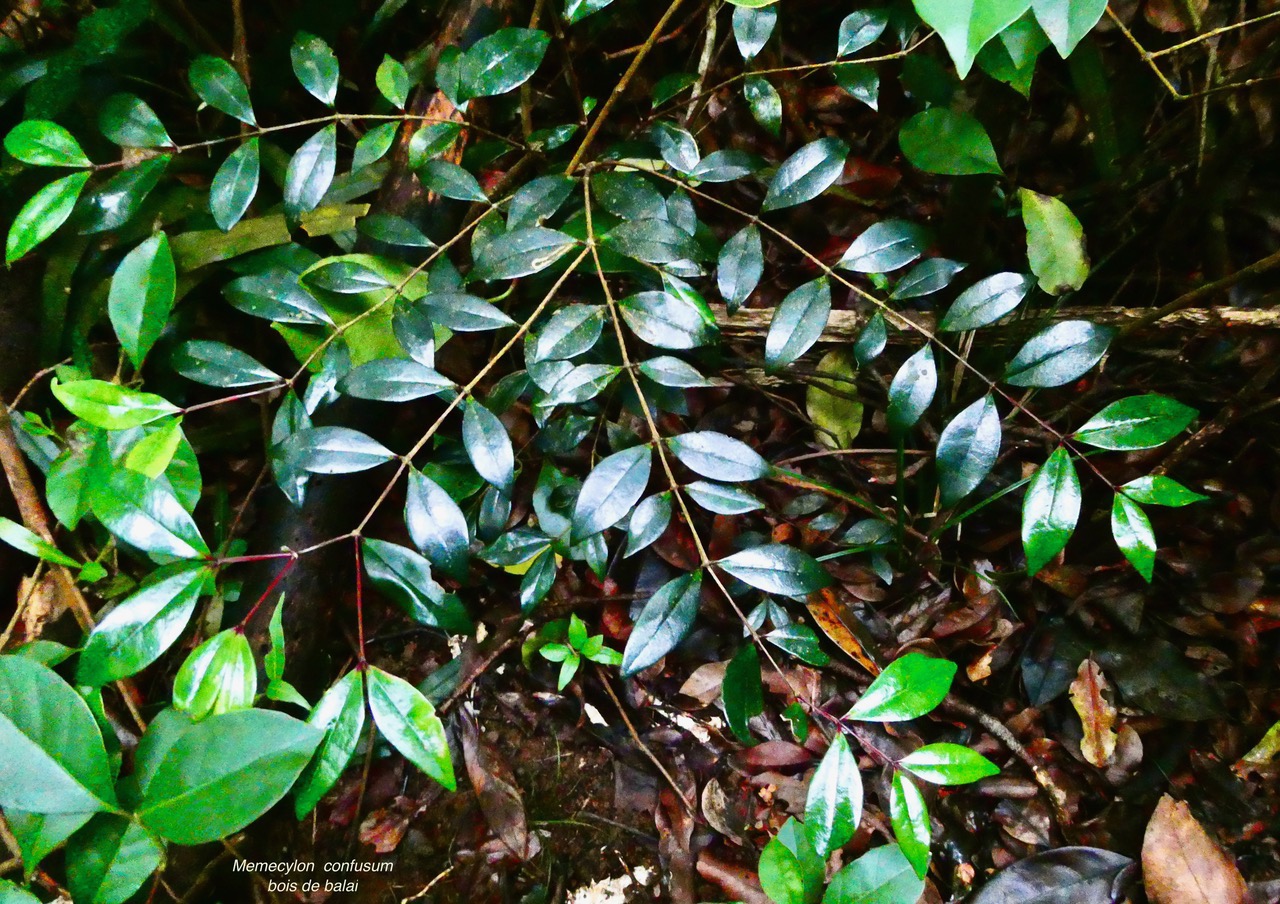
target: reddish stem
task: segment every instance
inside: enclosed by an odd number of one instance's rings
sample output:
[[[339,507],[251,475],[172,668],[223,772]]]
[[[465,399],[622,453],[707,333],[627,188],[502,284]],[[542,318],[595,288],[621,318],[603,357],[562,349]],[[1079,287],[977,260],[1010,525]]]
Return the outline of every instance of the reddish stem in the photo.
[[[286,564],[272,581],[239,625],[239,629],[243,631],[244,627],[251,620],[263,603],[293,568],[297,560],[297,556],[291,556],[291,561]]]
[[[365,640],[363,610],[363,586],[360,536],[353,536],[356,568],[356,596],[358,647],[358,661],[357,668],[362,671],[366,668],[367,662],[365,654]]]

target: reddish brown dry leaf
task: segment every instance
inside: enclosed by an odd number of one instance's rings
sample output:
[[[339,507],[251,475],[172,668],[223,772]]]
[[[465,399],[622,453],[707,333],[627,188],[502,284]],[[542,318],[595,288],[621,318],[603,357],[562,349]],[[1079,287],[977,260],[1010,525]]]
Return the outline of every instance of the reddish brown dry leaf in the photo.
[[[1192,815],[1186,804],[1164,794],[1146,828],[1142,851],[1142,865],[1147,893],[1153,904],[1244,904],[1248,899],[1246,883],[1231,857],[1218,847]]]
[[[1081,742],[1081,752],[1089,763],[1101,769],[1115,756],[1116,734],[1113,728],[1117,714],[1114,705],[1107,700],[1104,693],[1108,686],[1100,668],[1090,657],[1080,663],[1076,679],[1070,685],[1070,699],[1083,724],[1083,736]]]
[[[744,904],[773,904],[772,900],[761,890],[757,875],[742,867],[722,860],[705,851],[698,857],[697,872],[702,878],[720,888],[730,900],[740,901]]]
[[[841,615],[841,605],[835,592],[829,588],[810,595],[805,602],[808,610],[821,631],[856,662],[874,676],[880,674],[881,668],[868,653],[864,645],[857,637]]]
[[[393,853],[401,842],[410,822],[409,814],[400,807],[390,807],[373,810],[361,824],[359,830],[359,840],[363,843],[372,845],[376,853],[381,854]]]
[[[483,743],[474,722],[468,718],[463,720],[462,743],[467,772],[477,795],[480,807],[490,828],[516,858],[526,861],[532,854],[523,800],[510,769],[494,750]]]

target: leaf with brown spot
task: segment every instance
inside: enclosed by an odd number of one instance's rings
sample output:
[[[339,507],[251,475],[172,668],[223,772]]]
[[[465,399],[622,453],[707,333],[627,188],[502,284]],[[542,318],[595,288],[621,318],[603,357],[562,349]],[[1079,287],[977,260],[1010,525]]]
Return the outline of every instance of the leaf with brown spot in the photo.
[[[1153,904],[1244,904],[1248,899],[1246,883],[1231,857],[1219,848],[1193,816],[1185,803],[1164,794],[1146,828],[1141,855],[1146,890]]]
[[[1081,752],[1089,763],[1100,768],[1106,766],[1113,758],[1116,746],[1116,733],[1113,728],[1117,714],[1115,706],[1104,696],[1108,686],[1104,674],[1092,658],[1086,658],[1079,666],[1076,679],[1070,685],[1070,699],[1083,724],[1083,736],[1081,742]]]
[[[851,658],[874,676],[880,673],[881,667],[867,651],[867,647],[858,637],[841,613],[842,607],[833,588],[827,588],[809,595],[806,601],[806,607],[816,623],[826,636]]]

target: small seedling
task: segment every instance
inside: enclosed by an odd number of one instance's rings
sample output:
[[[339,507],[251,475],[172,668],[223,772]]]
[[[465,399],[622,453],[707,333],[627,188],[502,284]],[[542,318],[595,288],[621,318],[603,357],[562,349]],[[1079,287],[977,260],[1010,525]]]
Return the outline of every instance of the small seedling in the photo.
[[[623,659],[620,653],[612,649],[604,647],[603,635],[588,636],[587,628],[582,619],[575,614],[571,616],[567,634],[567,643],[552,642],[541,647],[539,653],[547,660],[561,663],[557,687],[561,692],[576,674],[583,658],[604,665],[618,666]]]

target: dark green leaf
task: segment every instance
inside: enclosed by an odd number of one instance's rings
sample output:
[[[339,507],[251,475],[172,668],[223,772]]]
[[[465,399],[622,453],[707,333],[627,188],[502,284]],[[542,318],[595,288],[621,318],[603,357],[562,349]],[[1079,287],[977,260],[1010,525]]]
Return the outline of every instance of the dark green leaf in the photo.
[[[698,249],[693,237],[665,219],[640,219],[627,221],[616,227],[601,239],[602,243],[621,254],[649,263],[660,264],[692,259],[698,256]]]
[[[1048,294],[1060,295],[1080,288],[1090,273],[1089,261],[1085,248],[1083,229],[1079,221],[1065,203],[1056,198],[1036,193],[1027,189],[1020,189],[1019,194],[1026,231],[1028,255],[1031,270],[1038,278],[1040,288]]]
[[[228,231],[240,222],[257,192],[260,168],[258,139],[254,137],[245,141],[227,157],[214,176],[210,190],[210,210],[217,226],[224,231]]]
[[[139,211],[164,174],[171,159],[168,155],[159,155],[118,173],[82,199],[78,205],[74,223],[82,235],[94,234],[116,229],[130,222]]]
[[[772,644],[810,665],[823,667],[829,664],[830,658],[821,648],[818,636],[808,625],[793,623],[775,629],[764,636]]]
[[[780,837],[773,837],[765,846],[761,853],[758,872],[761,887],[773,904],[813,904],[822,888],[823,875],[806,870],[798,856],[784,844]]]
[[[325,692],[308,717],[307,724],[317,731],[323,732],[323,737],[311,761],[296,783],[294,807],[296,818],[301,819],[312,811],[319,801],[336,782],[351,760],[365,725],[365,709],[362,674],[359,670],[352,670],[345,675]]]
[[[660,78],[653,84],[652,93],[652,106],[656,109],[695,84],[698,78],[692,73],[676,71],[668,73]]]
[[[609,171],[595,174],[591,177],[591,189],[593,201],[608,212],[624,220],[639,219],[668,219],[666,199],[651,181],[638,172],[618,171]]]
[[[855,99],[874,110],[878,110],[880,86],[879,72],[874,67],[867,65],[839,67],[835,73],[836,84]]]
[[[1070,846],[1039,852],[1020,860],[991,876],[970,900],[969,904],[1096,904],[1115,901],[1113,890],[1124,883],[1123,875],[1133,872],[1134,861],[1120,854],[1094,847]]]
[[[324,40],[306,32],[297,32],[289,52],[293,71],[306,91],[327,106],[333,107],[339,80],[339,64],[336,55]]]
[[[1150,475],[1137,478],[1123,485],[1121,489],[1126,496],[1138,503],[1159,505],[1173,507],[1180,507],[1206,500],[1207,496],[1194,492],[1171,478],[1159,475]]]
[[[854,345],[853,351],[855,360],[860,367],[865,365],[879,356],[883,351],[887,343],[887,331],[885,321],[882,313],[877,311],[867,322]]]
[[[577,182],[569,176],[556,174],[537,178],[525,183],[512,197],[508,208],[507,227],[511,232],[523,227],[538,226],[546,219],[556,213],[572,193]]]
[[[843,57],[856,53],[878,40],[888,25],[888,10],[881,8],[873,8],[851,12],[841,23],[838,34],[837,45],[837,57]]]
[[[951,506],[978,487],[994,465],[998,457],[1002,436],[1001,423],[994,399],[990,394],[964,409],[946,426],[939,437],[937,450],[938,479],[942,506]]]
[[[1111,530],[1116,543],[1125,557],[1148,583],[1152,581],[1156,549],[1156,542],[1150,521],[1139,505],[1120,492],[1116,492],[1111,515]]]
[[[575,505],[572,520],[571,543],[575,544],[614,525],[631,511],[643,494],[649,479],[652,462],[652,449],[646,445],[640,445],[612,454],[598,463],[584,482]]]
[[[747,643],[740,648],[726,668],[722,686],[722,697],[727,719],[735,736],[744,744],[754,744],[748,725],[750,719],[762,713],[764,704],[760,664],[758,652],[753,643]]]
[[[812,347],[820,337],[827,324],[831,308],[830,288],[826,277],[819,277],[790,292],[776,308],[766,339],[765,348],[766,369],[773,371],[791,364]]]
[[[842,732],[838,732],[809,783],[804,818],[805,830],[818,856],[825,860],[830,853],[842,847],[852,839],[861,819],[863,803],[863,786],[857,762]]]
[[[700,154],[694,137],[685,129],[669,122],[659,121],[650,129],[650,135],[665,162],[678,172],[687,173],[691,172],[699,162]]]
[[[910,270],[895,286],[890,297],[894,300],[899,300],[926,296],[937,292],[947,287],[958,273],[965,269],[965,264],[942,258],[932,258],[922,261]]]
[[[1081,506],[1081,489],[1079,479],[1069,453],[1061,447],[1054,451],[1033,477],[1027,489],[1022,509],[1021,534],[1029,575],[1035,575],[1066,546],[1076,526]]]
[[[107,479],[95,482],[89,489],[93,513],[118,539],[150,555],[156,561],[201,558],[210,552],[192,518],[166,483],[126,469],[112,470]]]
[[[694,431],[675,436],[668,440],[668,445],[681,463],[701,476],[728,482],[737,482],[763,478],[771,472],[771,466],[746,443],[715,431]]]
[[[408,150],[408,160],[410,168],[415,169],[425,164],[429,159],[443,154],[454,146],[461,132],[461,125],[455,121],[427,123],[413,133]]]
[[[754,495],[743,489],[707,481],[695,481],[685,486],[684,490],[693,501],[701,507],[716,514],[727,515],[743,514],[765,508],[763,503]]]
[[[781,136],[782,102],[779,93],[767,79],[761,76],[752,75],[746,78],[743,84],[743,94],[754,119],[767,131],[777,138]]]
[[[556,555],[549,548],[538,556],[523,576],[520,587],[520,604],[521,612],[526,614],[530,612],[546,597],[554,583],[558,568]]]
[[[1167,397],[1156,394],[1127,397],[1107,406],[1073,434],[1073,438],[1098,448],[1120,451],[1133,451],[1158,447],[1185,429],[1198,414],[1196,410]]]
[[[638,368],[642,375],[660,385],[681,388],[705,387],[719,385],[706,378],[691,365],[678,358],[671,356],[660,356],[641,362]]]
[[[338,474],[358,472],[375,467],[395,457],[394,453],[364,433],[349,428],[326,426],[300,430],[288,437],[282,445],[286,460],[297,470],[325,474]]]
[[[973,330],[994,322],[1015,309],[1028,294],[1032,286],[1031,278],[1023,274],[1003,272],[984,279],[965,290],[956,300],[941,321],[939,329],[943,331],[956,331]]]
[[[168,146],[173,144],[163,125],[150,106],[134,94],[118,93],[111,96],[105,101],[99,114],[99,127],[105,137],[124,147],[145,148]]]
[[[925,883],[916,873],[914,867],[895,843],[874,848],[842,869],[836,874],[823,897],[822,904],[915,904],[924,891]]]
[[[357,294],[389,288],[391,283],[388,277],[358,260],[341,257],[323,259],[307,269],[297,278],[301,283],[311,287],[340,294]]]
[[[399,358],[387,358],[369,362],[352,370],[338,382],[338,388],[343,394],[359,398],[383,401],[402,402],[437,395],[452,388],[454,384],[433,369],[411,360]]]
[[[459,332],[486,331],[512,325],[514,321],[496,306],[481,298],[463,293],[431,293],[420,302],[427,307],[432,321]]]
[[[304,143],[292,157],[286,172],[283,190],[285,213],[293,219],[316,208],[331,185],[336,167],[336,126],[331,124],[322,128]]]
[[[81,172],[55,180],[42,188],[19,210],[10,227],[6,243],[6,263],[13,263],[49,237],[63,224],[70,215],[78,198],[90,176],[89,172]]]
[[[140,368],[146,356],[163,331],[176,299],[176,274],[167,236],[160,231],[130,251],[121,262],[111,280],[108,302],[108,310],[113,327],[123,347],[136,368]]]
[[[565,4],[564,19],[567,24],[573,24],[590,15],[603,9],[611,4],[614,0],[566,0]]]
[[[385,243],[410,247],[433,248],[434,244],[418,227],[402,217],[387,213],[369,215],[362,218],[357,225],[358,230],[366,236]]]
[[[240,277],[223,287],[223,295],[233,307],[250,315],[281,323],[314,324],[331,324],[332,320],[325,310],[299,282],[295,274],[284,270],[270,270],[256,274]]]
[[[448,744],[443,725],[430,702],[413,685],[376,667],[369,667],[366,673],[369,708],[378,730],[396,750],[428,776],[452,792],[456,785]]]
[[[164,850],[161,844],[143,827],[122,816],[104,814],[95,818],[69,840],[66,853],[68,886],[75,901],[85,904],[122,904],[131,897],[164,861]]]
[[[604,308],[599,305],[569,304],[555,312],[538,333],[531,345],[530,360],[539,361],[550,359],[569,359],[584,353],[592,348],[600,337],[604,323]]]
[[[710,153],[694,167],[690,175],[693,179],[704,182],[719,183],[734,181],[752,174],[761,166],[759,159],[754,155],[734,149],[724,149]]]
[[[1066,59],[1080,42],[1100,20],[1107,7],[1106,0],[1031,0],[1036,19],[1062,58]]]
[[[352,171],[357,170],[369,165],[381,159],[391,147],[394,142],[399,126],[398,122],[387,122],[368,130],[358,141],[352,159]]]
[[[895,838],[903,854],[921,879],[926,878],[930,857],[931,827],[926,802],[917,785],[904,773],[895,770],[890,793],[890,815]]]
[[[828,137],[811,142],[792,154],[778,169],[769,185],[762,207],[765,212],[797,205],[815,198],[832,185],[841,174],[849,150],[848,145],[837,139]]]
[[[466,98],[494,96],[505,93],[523,84],[536,72],[549,46],[550,38],[544,31],[526,28],[503,28],[477,42],[463,54],[461,65],[462,91]]]
[[[1012,385],[1027,387],[1051,387],[1063,385],[1084,375],[1101,359],[1115,333],[1114,329],[1081,320],[1071,320],[1054,324],[1032,337],[1019,351],[1006,370],[1003,379]]]
[[[948,743],[935,743],[922,747],[900,760],[898,765],[919,778],[934,784],[947,785],[967,784],[999,773],[999,768],[987,758],[965,746]]]
[[[621,671],[623,677],[630,677],[659,661],[681,642],[692,626],[698,610],[701,592],[702,574],[700,570],[680,576],[666,583],[645,602],[624,649]]]
[[[890,386],[886,419],[891,433],[899,437],[917,423],[931,402],[937,387],[937,373],[931,346],[926,345],[908,359],[896,373]]]
[[[751,548],[734,554],[715,563],[724,571],[747,584],[768,593],[789,596],[801,596],[830,585],[831,579],[823,567],[808,554],[796,548],[778,543],[772,543]]]
[[[69,131],[56,123],[42,120],[25,120],[11,129],[4,139],[4,145],[7,152],[19,161],[36,166],[89,167],[93,164],[84,154],[79,144]]]
[[[938,707],[949,691],[958,667],[951,661],[913,652],[896,659],[877,677],[848,712],[846,718],[864,721],[898,722],[918,718]]]
[[[840,268],[865,273],[887,273],[907,265],[920,257],[928,244],[928,235],[922,226],[900,219],[891,219],[879,222],[866,229],[850,246],[837,264]]]
[[[189,81],[194,91],[205,104],[252,126],[256,124],[247,88],[231,64],[221,58],[208,55],[200,55],[192,63],[189,70]]]
[[[403,110],[407,104],[408,94],[412,86],[410,78],[404,65],[388,55],[385,55],[375,74],[375,83],[382,96],[396,108]]]
[[[1002,174],[1001,169],[989,136],[980,122],[969,113],[957,112],[945,107],[934,107],[917,114],[903,124],[899,134],[899,142],[904,155],[914,166],[926,172],[947,175]]]
[[[225,388],[234,388],[280,382],[282,378],[246,353],[224,343],[206,340],[192,340],[184,343],[176,349],[171,359],[172,366],[179,374],[201,384]]]
[[[469,570],[470,546],[471,539],[466,517],[453,499],[443,488],[417,470],[411,469],[409,474],[405,515],[406,524],[414,544],[433,565],[457,581],[465,581]]]
[[[477,473],[486,481],[510,498],[514,479],[514,453],[510,439],[501,421],[488,409],[474,400],[469,400],[464,404],[463,440],[466,451]]]
[[[457,200],[484,203],[487,198],[475,177],[457,164],[443,159],[429,159],[419,168],[418,175],[424,187],[445,197]]]
[[[764,47],[772,33],[777,21],[777,12],[773,7],[756,8],[736,7],[733,12],[732,25],[735,41],[744,60],[749,60],[757,56]]]
[[[413,550],[388,542],[365,538],[362,543],[364,569],[381,593],[399,606],[403,611],[417,622],[429,627],[438,627],[450,633],[470,633],[473,628],[470,618],[456,596],[445,592],[432,576],[430,563]]]
[[[577,244],[576,240],[561,232],[543,227],[534,226],[512,231],[484,245],[477,258],[472,274],[473,278],[486,281],[517,278],[537,273],[551,266]]]
[[[652,544],[661,536],[669,524],[672,512],[672,501],[669,491],[652,495],[645,499],[634,509],[628,524],[628,543],[623,557],[628,557]]]
[[[250,708],[257,693],[257,670],[252,650],[244,633],[237,629],[227,629],[216,634],[197,647],[186,659],[174,679],[173,698],[174,706],[199,721],[209,716]]]
[[[687,294],[662,291],[644,291],[623,299],[619,305],[624,321],[636,336],[654,346],[671,349],[688,349],[708,344],[715,335],[714,320],[709,321],[705,307]]]

